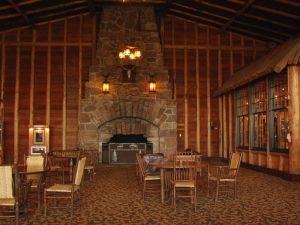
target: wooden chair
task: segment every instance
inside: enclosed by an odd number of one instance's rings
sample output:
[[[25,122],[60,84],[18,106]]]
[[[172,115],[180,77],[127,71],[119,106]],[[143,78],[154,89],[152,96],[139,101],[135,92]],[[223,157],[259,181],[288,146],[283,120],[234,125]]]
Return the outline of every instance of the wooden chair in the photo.
[[[231,155],[230,160],[228,166],[222,166],[208,167],[208,195],[209,197],[210,186],[210,182],[216,182],[216,190],[215,201],[217,201],[220,190],[219,190],[221,186],[223,188],[222,192],[228,193],[229,192],[228,187],[228,183],[233,183],[234,187],[234,200],[236,197],[236,180],[238,173],[242,157],[242,153],[238,152],[233,152]]]
[[[38,208],[40,208],[41,194],[43,192],[45,185],[46,174],[45,167],[45,159],[44,155],[30,155],[25,158],[26,166],[26,172],[29,174],[26,174],[26,180],[32,180],[32,182],[31,189],[32,187],[35,191],[36,190],[38,197]]]
[[[144,155],[143,158],[138,159],[139,170],[140,175],[140,179],[142,184],[143,200],[145,200],[146,191],[147,192],[161,192],[161,180],[160,173],[159,171],[151,172],[146,164],[150,162],[145,162],[144,156],[145,157],[147,155]],[[156,156],[160,159],[158,160],[162,160],[163,158],[163,156]],[[157,161],[155,162],[160,162],[158,161]]]
[[[142,173],[140,163],[142,163],[142,158],[141,154],[137,153],[136,154],[136,174],[138,181],[141,186],[142,182]]]
[[[83,151],[87,158],[86,163],[84,170],[85,171],[86,171],[90,178],[90,179],[94,178],[95,172],[95,167],[96,163],[98,160],[98,151],[96,150],[90,150],[86,151]]]
[[[196,184],[197,178],[197,164],[196,159],[197,158],[188,156],[188,157],[179,155],[174,156],[173,173],[173,178],[171,182],[173,187],[172,193],[173,197],[172,202],[174,206],[174,210],[176,211],[176,198],[189,198],[193,204],[194,206],[194,211],[196,211],[197,200],[196,195],[197,197],[197,188]]]
[[[68,206],[70,205],[71,211],[71,215],[73,215],[74,201],[80,199],[80,188],[85,166],[86,158],[87,157],[80,158],[80,157],[79,153],[76,162],[76,167],[74,171],[74,174],[72,184],[55,184],[44,190],[44,213],[45,217],[47,215],[47,211],[48,205],[48,201],[52,199],[56,201],[61,200],[70,200],[70,203]],[[66,204],[63,206],[54,206],[50,208],[67,208]],[[74,198],[77,197],[77,199]]]
[[[24,213],[27,217],[27,195],[31,185],[31,181],[27,182],[23,182],[20,184],[19,174],[18,173],[17,166],[7,165],[1,165],[0,168],[0,218],[11,217],[15,217],[15,224],[19,224],[19,217],[20,213]]]
[[[64,164],[66,160],[64,159],[59,158],[52,154],[52,152],[46,154],[45,159],[45,167],[47,172],[48,178],[54,178],[61,177],[62,182],[64,183]]]

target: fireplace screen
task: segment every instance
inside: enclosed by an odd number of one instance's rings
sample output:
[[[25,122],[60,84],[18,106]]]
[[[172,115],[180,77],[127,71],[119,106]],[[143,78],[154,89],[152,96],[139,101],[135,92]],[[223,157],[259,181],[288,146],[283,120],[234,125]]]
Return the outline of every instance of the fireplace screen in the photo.
[[[102,157],[103,163],[116,164],[130,164],[135,163],[135,158],[136,153],[146,154],[147,153],[152,153],[153,151],[152,147],[152,143],[149,143],[146,138],[142,135],[114,135],[110,140],[108,143],[103,143],[102,146]]]

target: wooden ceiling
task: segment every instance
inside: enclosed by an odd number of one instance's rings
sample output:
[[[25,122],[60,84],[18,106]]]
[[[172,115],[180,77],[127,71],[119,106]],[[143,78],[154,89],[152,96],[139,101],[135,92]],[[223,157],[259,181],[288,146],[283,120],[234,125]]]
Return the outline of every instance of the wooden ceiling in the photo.
[[[0,31],[8,30],[21,27],[30,27],[34,28],[37,24],[66,17],[87,13],[95,14],[101,11],[102,7],[106,5],[120,4],[129,5],[150,5],[154,6],[158,16],[171,15],[201,24],[212,26],[218,28],[221,32],[226,31],[230,31],[245,35],[259,40],[270,41],[278,43],[285,41],[300,34],[300,0],[2,0],[0,3]]]

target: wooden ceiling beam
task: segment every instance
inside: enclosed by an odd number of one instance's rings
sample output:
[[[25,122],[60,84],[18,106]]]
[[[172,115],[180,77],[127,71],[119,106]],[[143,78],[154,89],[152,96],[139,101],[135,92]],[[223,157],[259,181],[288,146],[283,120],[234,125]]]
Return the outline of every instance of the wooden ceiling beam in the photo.
[[[217,23],[210,21],[205,20],[201,18],[197,17],[190,16],[189,14],[185,14],[179,11],[176,11],[172,9],[170,9],[170,12],[169,10],[168,14],[176,17],[182,19],[195,23],[205,25],[212,26],[218,28],[220,25]]]
[[[78,15],[86,13],[90,12],[89,11],[88,7],[85,7],[85,8],[73,10],[67,11],[69,12],[64,12],[60,14],[56,14],[49,16],[45,16],[47,17],[40,18],[35,21],[36,23],[40,23],[50,21],[59,19],[72,16]]]
[[[91,15],[94,16],[96,13],[95,4],[94,6],[94,1],[92,0],[86,0],[86,1],[88,5],[89,10]]]
[[[246,2],[244,6],[229,20],[219,29],[222,31],[226,31],[227,28],[238,18],[250,8],[256,0],[248,0],[248,2]]]
[[[181,7],[177,9],[179,9],[186,12],[190,11],[196,15],[203,17],[207,17],[211,19],[214,19],[218,21],[222,21],[222,23],[225,23],[228,19],[230,17],[224,16],[226,15],[221,15],[210,12],[212,11],[206,10],[198,10],[190,6],[188,6],[184,4],[178,3],[174,3],[174,5],[172,7],[174,8]]]
[[[7,0],[18,13],[22,16],[25,21],[29,26],[34,27],[34,23],[29,19],[26,13],[22,11],[19,7],[14,1],[15,0]]]
[[[270,36],[257,33],[254,33],[247,30],[240,28],[230,27],[229,26],[228,31],[233,32],[235,33],[244,35],[248,37],[251,37],[258,40],[270,42],[281,43],[283,42],[283,40],[271,37]]]
[[[254,9],[255,3],[252,8],[245,13],[241,16],[247,16],[252,17],[250,16],[255,16],[264,20],[268,20],[273,21],[280,24],[287,25],[293,25],[294,27],[298,27],[300,23],[296,20],[285,16],[270,12],[264,11],[260,9]],[[228,12],[232,12],[234,10],[238,11],[238,8],[240,4],[235,3],[222,0],[215,0],[211,2],[206,0],[202,0],[201,3],[205,4],[220,10],[220,9],[224,10]]]
[[[43,17],[51,15],[59,14],[63,13],[67,11],[75,10],[84,8],[88,8],[85,2],[83,2],[81,3],[69,5],[64,5],[54,8],[50,9],[45,12],[43,11],[30,14],[30,15],[32,18],[36,18]]]
[[[76,8],[70,8],[65,10],[59,11],[54,11],[53,13],[41,14],[37,17],[35,18],[35,22],[39,22],[45,18],[56,18],[56,17],[60,18],[64,16],[75,15],[79,13],[72,14],[73,10],[75,12],[86,12],[90,10],[88,8],[85,4],[84,6]]]
[[[202,21],[206,21],[210,23],[218,24],[219,28],[224,22],[225,21],[219,18],[213,17],[209,15],[204,15],[201,13],[194,12],[189,10],[183,10],[182,8],[178,7],[172,6],[169,11],[177,12],[178,13],[189,16],[189,17],[199,19]]]
[[[270,29],[265,29],[261,27],[254,26],[250,24],[247,24],[235,22],[232,25],[233,28],[242,29],[246,30],[250,32],[259,34],[267,36],[269,36],[278,40],[283,40],[287,39],[291,37],[291,35],[283,34],[279,32],[273,31]]]

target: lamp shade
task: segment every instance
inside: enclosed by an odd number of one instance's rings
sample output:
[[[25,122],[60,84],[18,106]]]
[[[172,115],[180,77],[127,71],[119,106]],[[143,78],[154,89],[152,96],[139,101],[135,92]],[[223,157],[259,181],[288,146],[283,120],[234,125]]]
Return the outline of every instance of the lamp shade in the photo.
[[[106,80],[104,80],[102,84],[102,92],[105,93],[109,93],[109,87],[110,89],[109,85],[109,82]]]
[[[149,83],[149,92],[151,93],[155,93],[156,91],[156,82],[153,80],[152,79]]]

